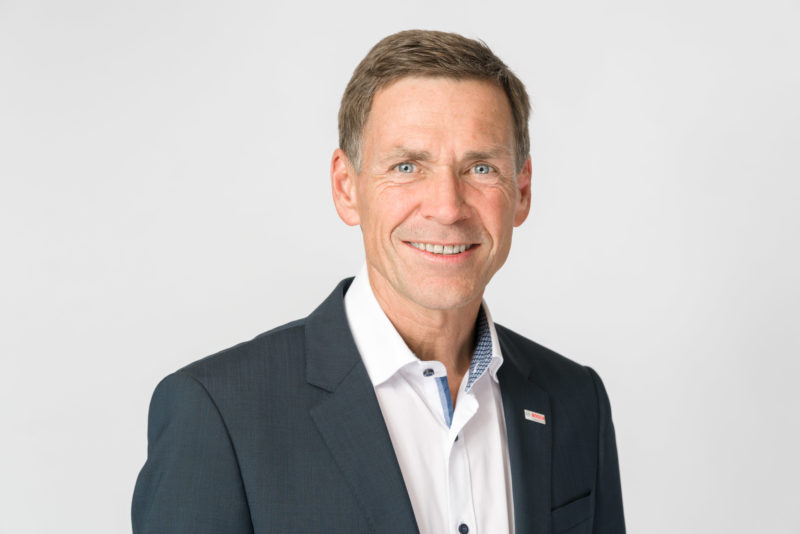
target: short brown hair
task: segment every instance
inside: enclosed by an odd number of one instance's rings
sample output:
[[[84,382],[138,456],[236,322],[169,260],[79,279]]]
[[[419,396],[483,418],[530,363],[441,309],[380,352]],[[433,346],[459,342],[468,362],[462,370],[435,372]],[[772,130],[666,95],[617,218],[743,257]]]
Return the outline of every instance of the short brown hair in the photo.
[[[374,97],[378,90],[401,78],[409,76],[438,77],[485,80],[495,83],[503,89],[508,98],[512,114],[516,147],[516,163],[518,173],[527,159],[530,149],[528,122],[530,111],[529,99],[524,85],[502,61],[481,41],[470,39],[456,33],[422,30],[406,30],[387,36],[374,46],[356,68],[345,90],[338,115],[339,145],[356,168],[360,169],[360,157],[361,139]]]

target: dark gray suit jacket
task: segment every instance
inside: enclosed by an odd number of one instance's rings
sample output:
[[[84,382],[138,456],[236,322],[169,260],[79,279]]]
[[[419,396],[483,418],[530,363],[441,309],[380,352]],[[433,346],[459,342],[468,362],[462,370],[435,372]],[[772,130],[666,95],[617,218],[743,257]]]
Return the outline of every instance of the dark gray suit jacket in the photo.
[[[149,412],[148,458],[136,482],[132,508],[133,531],[137,534],[174,533],[213,534],[276,533],[414,533],[417,528],[410,502],[374,390],[351,335],[344,310],[343,297],[350,280],[344,280],[311,315],[185,367],[163,380],[155,390]],[[607,395],[598,374],[497,325],[504,362],[498,373],[506,422],[511,469],[516,533],[620,534],[625,532],[614,432]],[[524,409],[546,415],[546,425],[525,419]]]

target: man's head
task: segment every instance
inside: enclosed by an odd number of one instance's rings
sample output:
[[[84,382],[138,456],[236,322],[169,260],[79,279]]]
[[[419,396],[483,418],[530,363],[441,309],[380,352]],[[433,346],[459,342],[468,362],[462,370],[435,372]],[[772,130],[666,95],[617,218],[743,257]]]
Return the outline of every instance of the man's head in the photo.
[[[531,170],[527,134],[528,100],[522,83],[481,43],[453,34],[413,31],[387,37],[374,48],[356,70],[344,96],[340,113],[341,148],[334,152],[331,173],[334,200],[340,217],[349,225],[361,224],[371,284],[381,304],[443,310],[477,306],[489,281],[508,256],[513,228],[524,221],[529,211]]]
[[[515,140],[517,173],[521,170],[530,152],[530,142],[528,125],[530,110],[529,98],[524,85],[514,74],[483,42],[470,39],[454,33],[420,30],[407,30],[387,36],[374,46],[356,68],[345,90],[341,103],[338,117],[339,133],[339,145],[348,157],[356,170],[360,169],[362,135],[375,95],[379,90],[404,77],[439,77],[460,80],[484,80],[497,85],[505,92],[511,108]]]

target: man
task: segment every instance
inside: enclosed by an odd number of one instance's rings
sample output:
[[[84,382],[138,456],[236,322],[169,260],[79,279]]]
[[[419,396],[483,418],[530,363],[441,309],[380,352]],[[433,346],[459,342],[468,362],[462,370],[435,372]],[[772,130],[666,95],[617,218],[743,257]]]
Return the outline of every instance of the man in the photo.
[[[531,168],[528,131],[529,102],[524,86],[485,45],[458,35],[426,31],[408,31],[389,36],[376,45],[356,69],[344,95],[339,115],[340,145],[332,157],[331,182],[336,211],[345,223],[362,227],[367,263],[355,279],[343,281],[311,315],[193,364],[166,378],[155,391],[150,410],[148,459],[138,479],[133,500],[133,524],[135,533],[389,532],[394,533],[624,533],[624,526],[615,441],[608,400],[598,375],[494,323],[482,297],[486,285],[508,256],[513,228],[526,220],[530,205]]]

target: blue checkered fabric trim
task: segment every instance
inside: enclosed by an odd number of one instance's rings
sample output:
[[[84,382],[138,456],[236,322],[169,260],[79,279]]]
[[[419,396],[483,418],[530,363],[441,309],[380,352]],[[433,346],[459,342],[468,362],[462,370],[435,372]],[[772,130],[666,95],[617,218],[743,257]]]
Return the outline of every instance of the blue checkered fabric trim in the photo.
[[[465,391],[469,391],[474,382],[487,370],[492,358],[492,341],[487,316],[481,306],[477,321],[477,343],[473,355],[469,371],[469,376]]]

